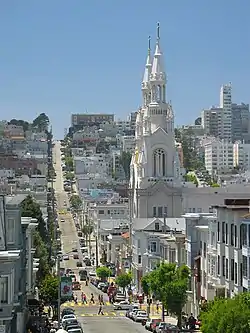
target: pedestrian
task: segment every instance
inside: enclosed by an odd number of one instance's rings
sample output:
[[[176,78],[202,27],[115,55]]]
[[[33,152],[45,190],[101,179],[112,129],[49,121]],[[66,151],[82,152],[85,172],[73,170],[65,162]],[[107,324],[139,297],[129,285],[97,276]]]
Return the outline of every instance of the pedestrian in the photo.
[[[104,315],[103,310],[103,306],[104,305],[100,304],[98,314],[98,315],[102,314],[100,315]]]
[[[48,316],[50,319],[51,315],[51,307],[49,305],[48,310]]]
[[[99,293],[98,297],[98,301],[101,305],[101,295]]]
[[[158,315],[159,312],[159,300],[157,300],[156,305],[156,311]]]
[[[90,302],[94,304],[95,303],[94,298],[93,292],[92,294],[91,292],[91,297]]]
[[[103,295],[101,295],[100,298],[100,304],[104,305]]]

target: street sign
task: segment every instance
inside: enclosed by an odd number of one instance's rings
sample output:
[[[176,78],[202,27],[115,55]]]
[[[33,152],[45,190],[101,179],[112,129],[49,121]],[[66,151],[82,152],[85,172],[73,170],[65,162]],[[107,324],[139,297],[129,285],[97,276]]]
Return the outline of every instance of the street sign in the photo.
[[[72,288],[72,278],[70,277],[61,277],[61,285],[60,283],[61,289],[61,299],[68,299],[72,298],[72,293],[73,295]]]
[[[131,259],[129,258],[123,258],[122,261],[122,265],[124,269],[129,269],[131,265]]]

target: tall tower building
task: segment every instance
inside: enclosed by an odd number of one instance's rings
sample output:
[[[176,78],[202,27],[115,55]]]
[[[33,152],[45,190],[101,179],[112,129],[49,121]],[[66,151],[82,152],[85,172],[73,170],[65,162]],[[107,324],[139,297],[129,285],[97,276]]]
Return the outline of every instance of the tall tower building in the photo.
[[[219,136],[228,141],[232,141],[232,88],[231,83],[224,85],[221,87],[220,94],[220,108],[222,108],[221,119],[221,124]]]

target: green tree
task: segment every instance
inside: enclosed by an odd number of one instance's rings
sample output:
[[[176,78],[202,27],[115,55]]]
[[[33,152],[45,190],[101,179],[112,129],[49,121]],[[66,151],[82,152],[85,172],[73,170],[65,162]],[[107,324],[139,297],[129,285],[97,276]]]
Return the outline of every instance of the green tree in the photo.
[[[34,236],[34,246],[36,250],[35,253],[35,257],[38,258],[39,258],[39,268],[36,276],[38,281],[39,282],[43,281],[43,280],[50,272],[49,259],[49,255],[47,247],[38,231],[34,231],[33,238]]]
[[[43,301],[50,303],[58,299],[58,293],[59,281],[58,277],[51,275],[47,275],[43,280],[41,284],[40,285],[39,292],[40,290],[40,296]]]
[[[181,313],[187,299],[187,294],[189,278],[190,272],[187,266],[184,265],[178,268],[177,265],[169,263],[162,263],[157,269],[148,274],[148,278],[147,278],[150,288],[151,292],[153,292],[158,299],[162,301],[164,308],[168,310],[172,313],[176,315],[178,319],[178,325],[181,329],[181,322],[182,318]]]
[[[206,311],[201,313],[201,318],[202,324],[201,331],[204,333],[211,333],[209,332],[218,333],[250,333],[250,293],[242,293],[231,299],[225,298],[227,299],[217,299],[212,302],[208,304]]]
[[[103,281],[104,281],[110,276],[112,272],[111,271],[108,267],[102,266],[103,267],[99,267],[96,269],[96,273],[99,278]]]
[[[122,166],[124,170],[126,179],[129,179],[130,177],[130,165],[132,156],[130,152],[125,152],[123,151],[120,157],[120,163]]]
[[[143,291],[146,296],[149,296],[150,294],[150,276],[148,274],[144,275],[141,279],[141,286]]]
[[[38,131],[42,132],[43,131],[48,131],[49,122],[49,118],[45,113],[41,113],[40,115],[33,120],[32,126],[38,129]]]
[[[37,220],[39,233],[43,240],[46,242],[48,241],[48,235],[45,222],[43,218],[42,212],[40,208],[40,205],[35,201],[31,195],[29,195],[22,201],[21,206],[21,215],[24,217],[29,217],[36,218]]]
[[[75,210],[79,210],[82,206],[82,201],[80,197],[78,196],[80,195],[72,195],[70,198],[70,203],[71,207]]]
[[[73,179],[74,181],[75,176],[73,172],[67,172],[65,176],[66,180],[72,181]]]
[[[65,165],[68,171],[73,171],[73,158],[69,156],[66,157],[65,155]]]
[[[88,220],[87,219],[87,223],[83,225],[82,230],[82,232],[85,238],[86,244],[88,243],[89,245],[89,249],[91,253],[91,234],[92,234],[94,230],[94,226],[93,223]]]
[[[116,280],[115,280],[117,285],[122,288],[123,288],[123,293],[125,293],[125,288],[131,284],[132,280],[132,276],[130,272],[128,273],[123,273],[117,276]]]
[[[9,123],[8,124],[19,126],[22,126],[25,133],[28,129],[29,131],[30,126],[29,122],[23,120],[11,119]]]

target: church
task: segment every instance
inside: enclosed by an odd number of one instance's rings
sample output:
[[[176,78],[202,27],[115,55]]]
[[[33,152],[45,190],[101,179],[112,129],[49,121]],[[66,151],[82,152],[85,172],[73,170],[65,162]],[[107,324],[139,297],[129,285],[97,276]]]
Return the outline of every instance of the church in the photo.
[[[151,54],[151,39],[149,38],[148,45],[148,49],[144,73],[141,85],[142,99],[142,104],[137,114],[135,135],[136,141],[136,148],[131,161],[131,167],[130,188],[132,200],[132,219],[145,219],[145,225],[148,225],[149,219],[166,217],[173,218],[179,217],[185,213],[205,213],[211,211],[213,205],[218,204],[223,204],[225,198],[244,198],[248,197],[250,188],[249,184],[233,184],[226,187],[217,188],[205,187],[196,187],[193,183],[185,182],[183,178],[185,170],[181,167],[174,134],[174,113],[172,104],[167,97],[167,75],[165,71],[164,58],[160,43],[160,26],[158,23],[155,49],[153,54]]]

